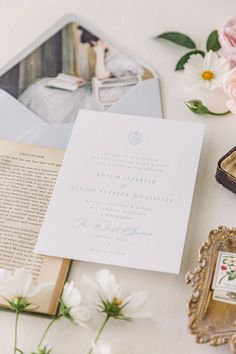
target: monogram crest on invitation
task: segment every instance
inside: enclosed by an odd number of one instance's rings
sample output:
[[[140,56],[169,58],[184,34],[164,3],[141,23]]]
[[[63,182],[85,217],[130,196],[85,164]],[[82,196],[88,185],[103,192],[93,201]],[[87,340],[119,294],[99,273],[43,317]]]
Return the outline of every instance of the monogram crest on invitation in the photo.
[[[131,143],[129,144],[136,145],[141,144],[144,140],[143,134],[138,131],[133,131],[135,132],[131,132],[128,136],[128,141]]]

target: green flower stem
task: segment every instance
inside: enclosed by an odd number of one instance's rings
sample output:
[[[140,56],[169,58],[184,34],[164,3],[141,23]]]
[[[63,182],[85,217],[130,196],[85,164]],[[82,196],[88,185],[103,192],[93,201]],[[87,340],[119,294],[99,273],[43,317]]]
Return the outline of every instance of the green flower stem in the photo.
[[[63,315],[58,315],[60,316],[55,317],[50,321],[43,334],[38,345],[38,349],[40,349],[43,343],[43,342],[49,331],[55,322],[57,322],[62,316]]]
[[[104,322],[103,323],[100,329],[99,330],[97,335],[94,341],[95,345],[97,343],[107,323],[111,316],[109,315],[107,315]],[[91,348],[88,353],[88,354],[92,354],[93,350],[93,348]]]
[[[16,311],[16,316],[15,323],[14,338],[14,354],[17,354],[18,349],[17,348],[17,338],[18,326],[19,316],[20,312],[17,310]]]
[[[223,113],[218,113],[210,111],[208,111],[209,116],[210,115],[217,116],[223,116],[231,113],[231,111],[221,112]]]

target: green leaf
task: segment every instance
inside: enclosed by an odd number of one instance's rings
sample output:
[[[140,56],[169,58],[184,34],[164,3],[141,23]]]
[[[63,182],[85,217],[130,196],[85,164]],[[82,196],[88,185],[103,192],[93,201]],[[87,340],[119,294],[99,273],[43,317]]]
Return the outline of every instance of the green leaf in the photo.
[[[236,272],[232,272],[231,275],[230,273],[228,279],[231,280],[232,280],[236,279]]]
[[[212,32],[209,36],[207,40],[207,45],[206,43],[207,51],[211,50],[214,51],[220,50],[219,49],[221,48],[218,38],[218,33],[216,30]]]
[[[166,32],[157,36],[156,38],[160,38],[171,41],[172,42],[178,45],[191,49],[195,49],[196,47],[196,45],[190,37],[182,33],[178,32]]]
[[[184,66],[188,61],[191,56],[192,55],[199,54],[203,56],[204,58],[205,54],[203,51],[199,50],[195,50],[187,53],[183,56],[182,56],[176,65],[175,69],[176,71],[181,70],[185,69],[184,68]]]

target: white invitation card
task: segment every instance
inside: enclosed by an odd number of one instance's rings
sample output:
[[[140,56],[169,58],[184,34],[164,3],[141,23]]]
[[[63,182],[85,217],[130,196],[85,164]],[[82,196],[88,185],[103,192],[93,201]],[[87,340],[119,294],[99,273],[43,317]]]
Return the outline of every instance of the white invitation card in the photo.
[[[108,113],[82,110],[78,115],[42,228],[38,240],[35,251],[42,254],[73,259],[149,270],[173,273],[179,273],[200,154],[204,129],[202,124],[198,124]]]

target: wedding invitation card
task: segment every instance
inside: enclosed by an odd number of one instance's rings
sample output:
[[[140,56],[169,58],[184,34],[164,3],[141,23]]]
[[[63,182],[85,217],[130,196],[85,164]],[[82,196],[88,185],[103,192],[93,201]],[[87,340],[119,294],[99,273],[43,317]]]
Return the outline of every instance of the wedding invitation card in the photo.
[[[203,137],[203,125],[183,122],[117,114],[83,110],[79,112],[48,209],[38,240],[35,251],[41,254],[106,264],[173,273],[179,273],[191,205]]]

